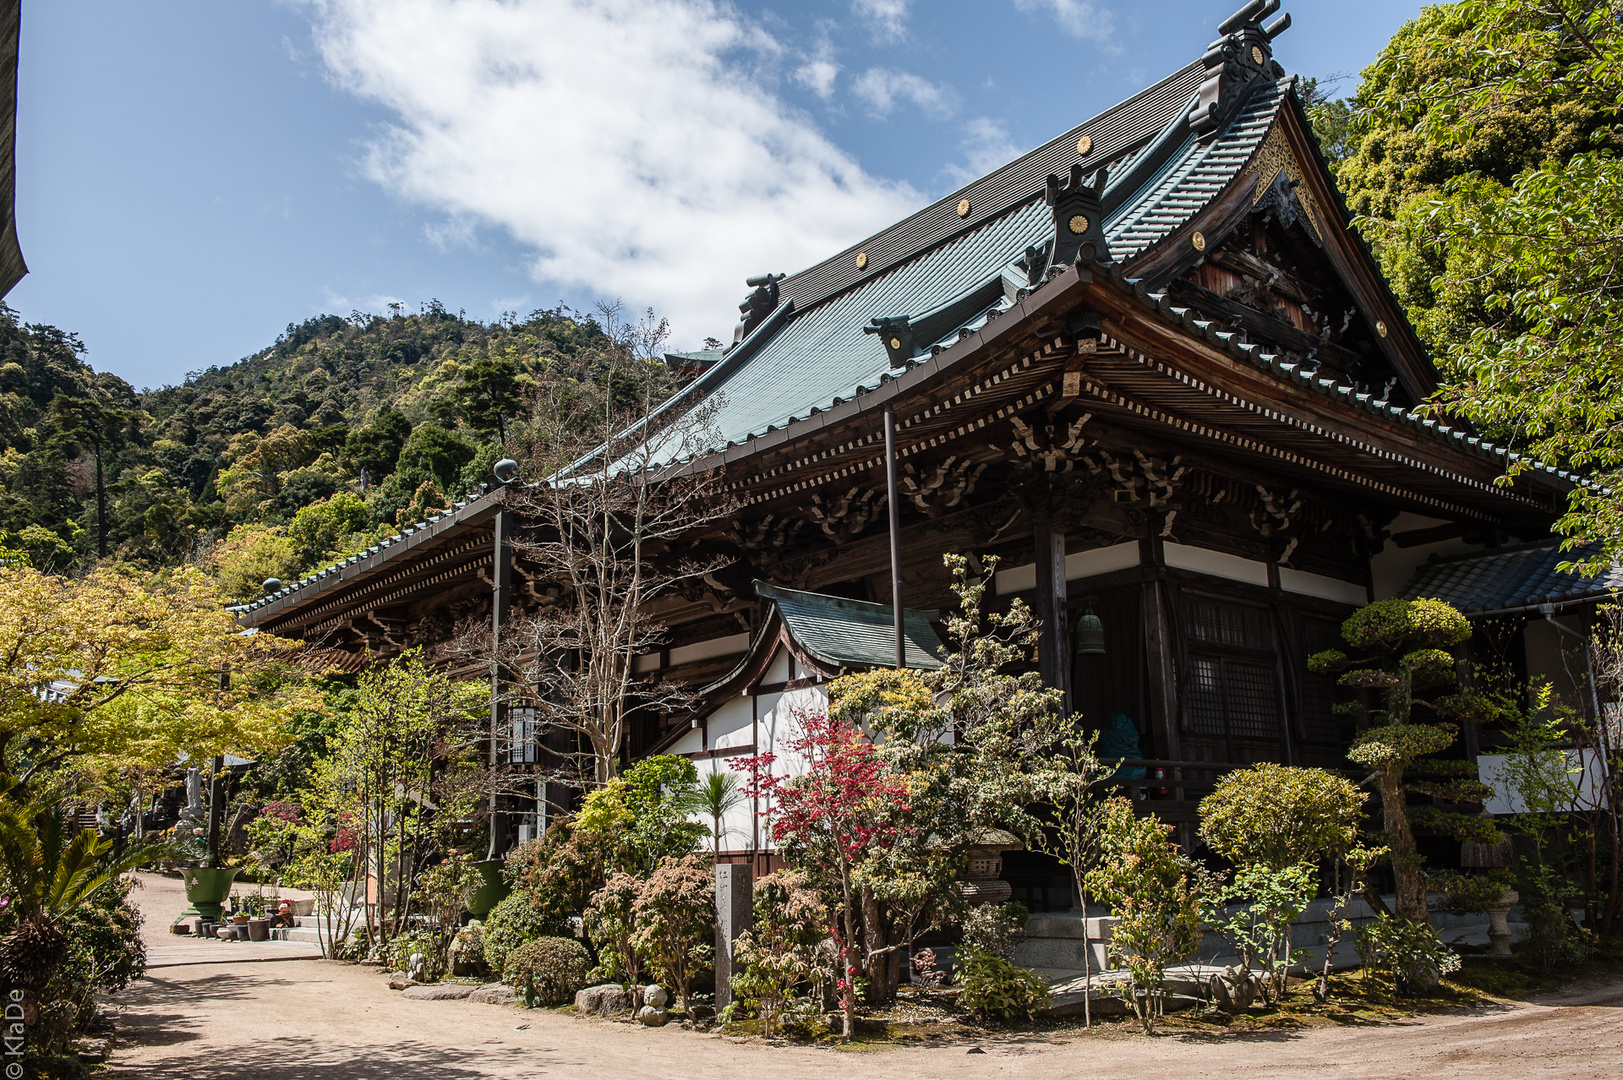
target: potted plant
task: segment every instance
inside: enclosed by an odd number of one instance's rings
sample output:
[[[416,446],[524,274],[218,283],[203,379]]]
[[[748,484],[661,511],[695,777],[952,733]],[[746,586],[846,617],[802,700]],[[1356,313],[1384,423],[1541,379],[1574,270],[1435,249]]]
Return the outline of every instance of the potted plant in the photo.
[[[181,870],[189,907],[179,915],[179,920],[191,916],[199,916],[215,920],[220,919],[223,914],[224,905],[237,872],[234,867],[188,867]]]

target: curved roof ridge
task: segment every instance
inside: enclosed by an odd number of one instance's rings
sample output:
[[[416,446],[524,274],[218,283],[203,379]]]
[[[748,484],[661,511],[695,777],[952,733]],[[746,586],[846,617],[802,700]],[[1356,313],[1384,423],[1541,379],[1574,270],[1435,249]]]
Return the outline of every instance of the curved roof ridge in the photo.
[[[1030,197],[1041,193],[1047,175],[1067,172],[1078,157],[1078,140],[1086,134],[1093,145],[1083,159],[1092,170],[1140,150],[1175,120],[1182,119],[1207,72],[1198,60],[997,169],[926,206],[914,214],[783,280],[779,287],[782,300],[793,300],[801,311],[818,304],[967,231],[971,231],[1023,204]],[[960,215],[957,208],[965,198],[970,202],[968,214]],[[855,265],[859,252],[868,255],[863,269]]]

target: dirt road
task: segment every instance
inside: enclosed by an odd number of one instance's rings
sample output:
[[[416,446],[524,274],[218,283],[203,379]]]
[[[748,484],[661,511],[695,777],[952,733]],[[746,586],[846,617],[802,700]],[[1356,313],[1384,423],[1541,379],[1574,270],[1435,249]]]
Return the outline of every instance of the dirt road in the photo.
[[[687,1078],[715,1080],[852,1076],[916,1080],[920,1077],[1163,1078],[1235,1077],[1480,1078],[1500,1080],[1540,1077],[1613,1079],[1623,1074],[1623,982],[1555,1003],[1517,1006],[1399,1024],[1208,1039],[1173,1037],[1144,1038],[1120,1029],[1105,1036],[1015,1037],[982,1043],[985,1054],[971,1054],[965,1045],[858,1051],[775,1047],[667,1028],[653,1029],[464,1001],[410,1002],[388,989],[376,970],[314,961],[164,968],[126,995],[114,1074],[144,1080],[471,1080],[475,1078]]]

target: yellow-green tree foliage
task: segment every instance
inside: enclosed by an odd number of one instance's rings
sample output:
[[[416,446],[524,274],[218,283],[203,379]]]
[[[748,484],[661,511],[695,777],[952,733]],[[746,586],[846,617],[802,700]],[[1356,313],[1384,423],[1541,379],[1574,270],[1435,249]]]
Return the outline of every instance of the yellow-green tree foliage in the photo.
[[[1239,865],[1257,864],[1276,870],[1347,851],[1355,844],[1361,811],[1366,796],[1347,779],[1323,769],[1294,767],[1271,763],[1260,763],[1225,775],[1199,805],[1200,835],[1215,852]]]
[[[79,579],[51,576],[24,566],[0,567],[0,738],[0,771],[30,779],[61,770],[92,780],[131,770],[148,771],[174,763],[182,752],[199,761],[227,751],[252,757],[272,752],[288,741],[287,722],[297,711],[318,709],[321,699],[290,660],[297,643],[268,634],[245,635],[211,582],[192,567],[151,578],[100,568]],[[221,688],[221,671],[230,671],[229,687]]]

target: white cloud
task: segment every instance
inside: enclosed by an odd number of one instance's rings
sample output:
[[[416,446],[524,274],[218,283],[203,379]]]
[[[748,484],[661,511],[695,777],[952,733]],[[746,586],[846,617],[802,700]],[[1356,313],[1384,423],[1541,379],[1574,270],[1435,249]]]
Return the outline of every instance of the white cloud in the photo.
[[[949,115],[956,106],[956,98],[949,89],[930,82],[914,74],[871,67],[854,81],[852,91],[868,105],[874,114],[884,116],[890,113],[898,101],[909,101],[928,114],[935,116]]]
[[[961,144],[966,159],[964,164],[948,166],[946,171],[961,185],[979,178],[1019,156],[1022,150],[1012,139],[1002,123],[985,117],[977,117],[966,123]]]
[[[536,251],[531,272],[538,282],[654,307],[671,319],[679,342],[728,333],[748,274],[802,268],[903,215],[922,200],[910,187],[874,178],[749,73],[752,64],[784,56],[761,28],[709,0],[308,0],[317,47],[331,77],[346,91],[387,108],[394,118],[367,145],[365,173],[390,191],[442,214],[449,224],[428,230],[439,242],[456,242],[468,222],[497,226]]]
[[[442,253],[454,248],[471,248],[475,246],[477,238],[476,234],[477,222],[465,214],[461,214],[440,222],[426,223],[423,227],[424,236]]]
[[[818,44],[816,50],[794,73],[795,80],[810,89],[820,98],[827,102],[832,96],[840,66],[834,59],[834,49],[830,40],[825,36]]]
[[[839,65],[827,59],[818,58],[809,61],[797,69],[795,73],[796,80],[806,86],[824,100],[828,100],[832,95],[836,79],[840,69]]]
[[[860,16],[869,20],[880,37],[892,39],[899,38],[905,33],[908,9],[912,0],[852,0],[852,8]]]
[[[1050,12],[1062,28],[1077,38],[1098,40],[1108,37],[1113,28],[1113,18],[1111,14],[1088,0],[1014,0],[1015,5],[1020,11],[1028,13],[1043,11]]]

